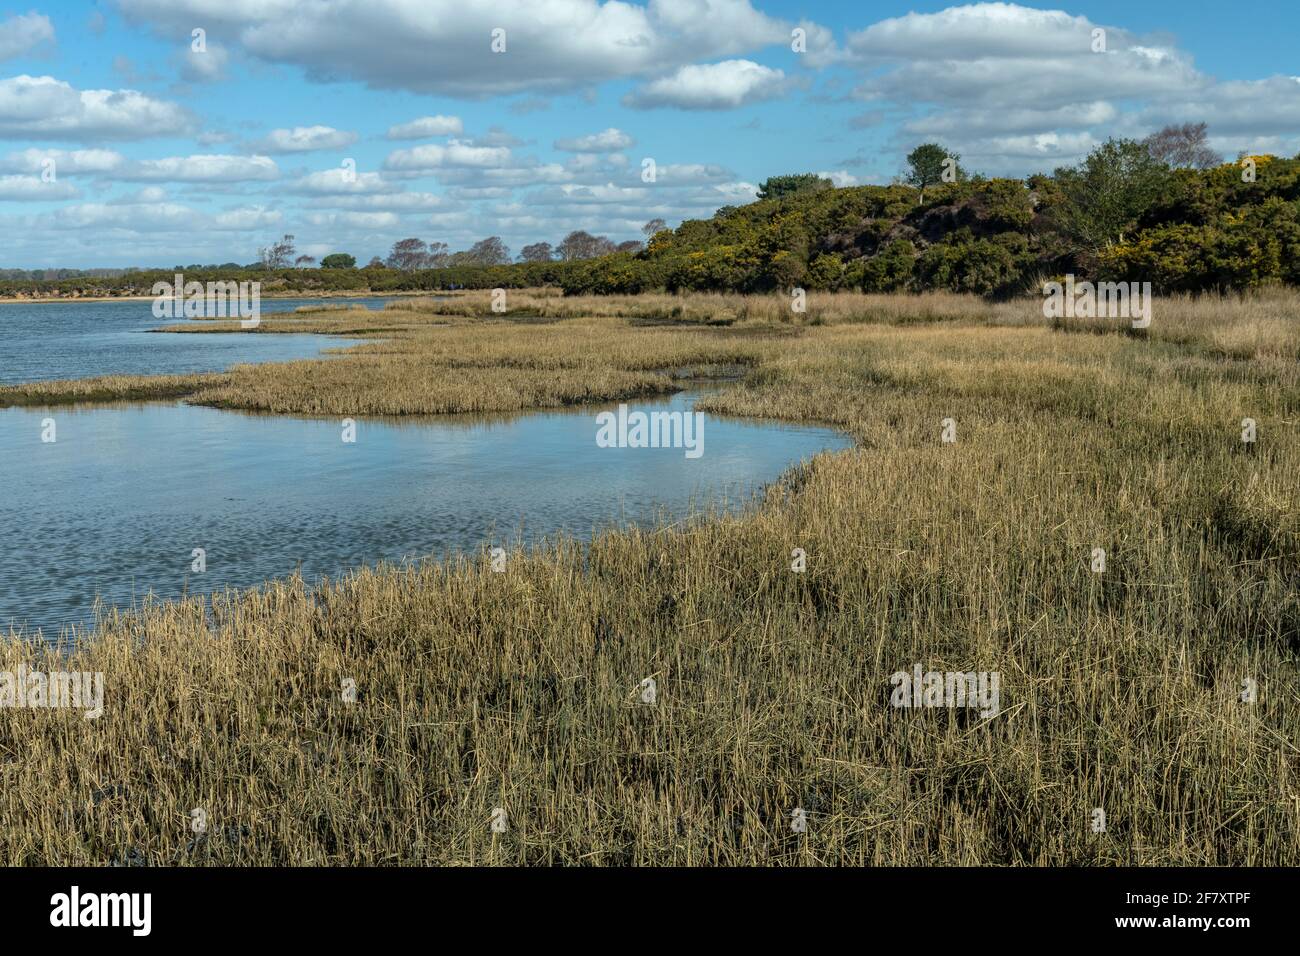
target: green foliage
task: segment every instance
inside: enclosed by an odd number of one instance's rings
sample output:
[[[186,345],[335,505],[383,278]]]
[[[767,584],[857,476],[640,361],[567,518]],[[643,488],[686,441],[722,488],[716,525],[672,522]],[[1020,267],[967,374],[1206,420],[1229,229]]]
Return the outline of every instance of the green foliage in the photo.
[[[1135,226],[1142,215],[1172,189],[1172,177],[1168,166],[1153,157],[1146,145],[1130,140],[1111,139],[1097,148],[1077,167],[1056,170],[1056,180],[1064,200],[1054,209],[1057,227],[1085,253],[1095,253],[1123,239]]]
[[[916,260],[916,249],[912,242],[899,238],[889,243],[879,255],[861,261],[859,272],[861,277],[857,284],[862,291],[880,293],[898,292],[906,290],[911,282]]]
[[[983,239],[976,239],[968,241],[931,245],[917,260],[916,279],[923,288],[989,295],[1011,288],[1020,277],[1021,264],[1009,243]]]
[[[1237,213],[1222,213],[1210,224],[1175,223],[1148,230],[1128,242],[1114,245],[1099,256],[1098,272],[1104,279],[1149,282],[1162,291],[1240,290],[1274,284],[1300,285],[1300,206],[1275,196]]]
[[[356,259],[352,255],[344,253],[333,253],[322,258],[320,265],[322,269],[352,269],[356,267]]]
[[[758,199],[776,199],[806,191],[833,188],[832,181],[812,173],[805,173],[770,177],[760,185],[757,194]]]
[[[904,181],[920,190],[920,202],[924,201],[925,190],[929,187],[946,181],[952,183],[965,178],[965,173],[958,164],[959,155],[949,151],[937,143],[927,143],[916,147],[906,158],[908,168],[904,176]],[[945,180],[945,173],[950,177]]]

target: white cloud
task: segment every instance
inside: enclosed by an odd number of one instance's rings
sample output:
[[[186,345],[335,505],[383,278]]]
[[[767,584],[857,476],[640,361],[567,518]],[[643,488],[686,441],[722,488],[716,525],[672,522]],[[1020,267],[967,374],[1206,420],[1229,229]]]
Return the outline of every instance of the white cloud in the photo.
[[[0,62],[28,54],[44,43],[54,43],[55,31],[49,17],[33,12],[27,14],[11,17],[0,24]]]
[[[857,177],[849,173],[845,170],[837,170],[833,171],[820,171],[816,175],[823,178],[831,180],[836,187],[845,187],[858,185],[859,181]]]
[[[260,206],[229,209],[218,214],[212,218],[212,228],[220,230],[235,231],[246,231],[267,228],[280,225],[283,220],[282,214],[275,210],[268,210]]]
[[[439,114],[419,118],[406,123],[395,125],[389,128],[386,135],[389,140],[420,139],[451,135],[461,135],[463,131],[463,123],[459,117]]]
[[[910,13],[904,16],[882,20],[850,36],[847,45],[849,53],[857,58],[956,60],[977,60],[991,57],[1037,59],[1054,56],[1077,56],[1091,53],[1093,26],[1086,17],[1070,15],[1060,10],[1038,10],[1007,3],[996,2],[956,6],[931,14]]]
[[[0,201],[39,201],[62,200],[76,197],[80,195],[77,189],[69,184],[57,181],[47,182],[36,176],[9,175],[0,177]]]
[[[357,142],[358,136],[353,132],[339,130],[328,126],[317,125],[308,127],[294,127],[290,129],[275,129],[253,145],[260,151],[280,153],[301,152],[342,148]]]
[[[952,133],[1029,132],[1051,129],[1079,129],[1113,124],[1120,117],[1120,110],[1113,104],[1102,100],[1084,103],[1074,103],[1053,109],[976,109],[930,114],[907,122],[903,127],[907,132],[925,136],[939,136]]]
[[[732,178],[732,172],[724,167],[712,164],[662,164],[656,168],[656,184],[668,186],[691,185],[722,182]],[[641,170],[637,169],[632,172],[639,178]]]
[[[305,216],[305,222],[318,227],[335,227],[340,226],[369,229],[381,229],[397,227],[401,221],[397,215],[389,212],[345,212],[343,213],[316,213]]]
[[[353,79],[374,87],[467,97],[509,93],[540,94],[586,87],[613,79],[661,74],[685,64],[789,43],[791,25],[756,10],[749,0],[653,0],[644,6],[617,0],[498,0],[490,4],[450,0],[373,0],[335,4],[322,16],[318,0],[118,0],[124,14],[173,36],[199,22],[237,38],[246,51],[269,62],[300,65],[313,80]],[[506,52],[493,54],[490,44],[494,28],[506,30]]]
[[[921,138],[936,138],[988,173],[1018,175],[1076,161],[1108,136],[1141,137],[1170,122],[1209,122],[1212,134],[1293,134],[1300,128],[1300,86],[1280,76],[1258,81],[1219,82],[1196,69],[1190,55],[1162,39],[1154,39],[1058,10],[1039,10],[1011,3],[976,3],[882,20],[848,36],[841,58],[862,70],[862,80],[851,97],[880,106],[890,105],[908,115],[894,144],[902,153]],[[1105,51],[1096,49],[1094,30],[1104,32]]]
[[[362,211],[418,212],[444,208],[449,202],[441,196],[426,192],[400,192],[395,192],[364,195],[345,195],[322,197],[315,205]]]
[[[148,186],[132,193],[124,194],[109,201],[110,204],[115,205],[156,204],[165,202],[167,198],[167,190],[157,186]]]
[[[57,209],[51,217],[53,224],[61,228],[77,229],[94,228],[116,228],[138,233],[148,233],[160,229],[188,230],[200,225],[205,217],[190,208],[176,203],[159,203],[128,206],[99,203],[88,203],[67,206]]]
[[[225,78],[229,54],[227,50],[215,43],[208,42],[205,49],[200,51],[187,47],[181,58],[180,67],[181,76],[185,81],[197,83],[215,82]]]
[[[214,154],[144,160],[133,163],[118,172],[116,178],[131,181],[165,181],[207,183],[226,183],[276,180],[279,176],[279,170],[274,160],[265,156],[238,156]]]
[[[383,169],[402,172],[430,171],[447,168],[461,167],[484,168],[505,166],[511,159],[511,150],[505,147],[487,147],[470,145],[453,140],[449,145],[427,145],[394,151],[384,160]]]
[[[648,82],[623,98],[624,105],[640,109],[670,107],[688,110],[726,110],[775,98],[785,94],[788,84],[783,70],[766,67],[749,60],[729,60],[714,64],[682,66],[672,75]]]
[[[125,161],[123,155],[111,150],[97,149],[70,150],[29,148],[21,151],[10,153],[0,161],[0,168],[17,172],[39,173],[45,170],[47,161],[52,161],[55,176],[108,172],[119,168]]]
[[[611,153],[634,146],[635,141],[631,136],[616,128],[611,127],[601,132],[575,138],[557,139],[553,145],[556,150],[581,153]]]
[[[77,90],[67,83],[48,76],[20,75],[0,81],[0,138],[57,139],[136,139],[185,132],[191,125],[191,118],[179,105],[154,99],[134,90]]]
[[[288,192],[301,194],[322,196],[335,195],[387,193],[393,191],[393,186],[378,174],[371,172],[358,172],[340,167],[311,173],[302,177],[288,187]]]

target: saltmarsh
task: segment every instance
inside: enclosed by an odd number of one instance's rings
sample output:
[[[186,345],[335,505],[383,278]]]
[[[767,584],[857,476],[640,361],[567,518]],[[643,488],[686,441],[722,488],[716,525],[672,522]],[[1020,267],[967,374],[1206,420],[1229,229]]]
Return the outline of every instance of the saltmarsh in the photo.
[[[110,615],[65,658],[32,644],[7,643],[0,668],[104,672],[104,714],[1,709],[0,862],[18,863],[345,864],[447,863],[694,864],[1294,864],[1300,860],[1300,515],[1299,511],[1300,300],[1280,294],[1245,300],[1157,300],[1150,334],[1127,335],[1120,320],[1050,328],[1035,300],[994,305],[956,297],[813,296],[802,316],[779,297],[575,299],[511,293],[512,315],[492,314],[487,294],[388,309],[264,318],[260,331],[372,331],[376,341],[324,359],[168,380],[121,379],[0,389],[0,405],[158,396],[220,406],[345,416],[548,407],[666,392],[683,376],[730,377],[701,410],[836,424],[854,434],[857,449],[821,456],[787,476],[755,511],[513,552],[499,574],[487,558],[431,560],[417,567],[366,569],[317,589],[291,577],[261,589]],[[969,710],[890,708],[890,674],[918,664],[926,670],[1000,672],[1001,711],[985,721]],[[807,552],[807,572],[790,571],[792,549]],[[957,442],[940,442],[942,419],[955,420]],[[488,825],[496,807],[508,811],[504,834]],[[1257,422],[1257,442],[1241,441],[1243,418]],[[646,677],[658,687],[653,706],[639,696]],[[202,808],[209,826],[196,835],[190,811]],[[1092,833],[1093,809],[1105,810],[1106,832]],[[793,810],[806,811],[806,833],[791,829]],[[1106,571],[1092,571],[1093,549],[1105,550]]]

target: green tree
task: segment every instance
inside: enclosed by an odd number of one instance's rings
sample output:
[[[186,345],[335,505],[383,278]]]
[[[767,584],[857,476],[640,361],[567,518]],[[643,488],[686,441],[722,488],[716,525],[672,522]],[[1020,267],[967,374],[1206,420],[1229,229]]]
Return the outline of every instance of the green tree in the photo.
[[[923,203],[926,188],[944,181],[953,182],[965,178],[965,172],[958,164],[960,156],[947,150],[937,143],[926,143],[915,148],[906,158],[908,168],[903,178],[905,183],[919,189],[918,205]]]
[[[320,265],[322,269],[348,269],[355,268],[356,264],[356,260],[354,256],[344,253],[333,253],[322,258]]]
[[[1147,145],[1131,140],[1111,139],[1094,150],[1079,166],[1057,170],[1055,176],[1063,201],[1052,210],[1053,219],[1060,230],[1087,253],[1093,254],[1123,240],[1125,233],[1131,230],[1145,211],[1161,198],[1172,182],[1169,167],[1152,155]]]
[[[772,176],[760,185],[757,195],[758,200],[775,199],[805,191],[833,188],[832,181],[813,173]]]

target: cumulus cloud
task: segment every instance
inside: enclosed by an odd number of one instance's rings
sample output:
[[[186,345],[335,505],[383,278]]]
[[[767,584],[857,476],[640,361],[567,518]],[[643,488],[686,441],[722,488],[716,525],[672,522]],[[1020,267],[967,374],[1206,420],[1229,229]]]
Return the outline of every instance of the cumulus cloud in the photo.
[[[65,206],[55,211],[50,222],[57,229],[83,229],[114,230],[137,235],[152,235],[172,233],[189,234],[208,231],[247,232],[278,226],[284,221],[281,212],[258,206],[232,208],[213,214],[178,203],[144,200],[145,189],[136,201],[116,201],[104,203],[85,203]]]
[[[166,181],[200,183],[228,183],[276,180],[279,176],[279,170],[274,160],[266,156],[238,156],[213,154],[184,157],[168,157],[131,163],[116,173],[116,178],[132,181]]]
[[[845,187],[859,185],[859,179],[845,170],[835,170],[833,171],[820,171],[816,175],[822,178],[831,180],[836,187]]]
[[[0,23],[0,62],[29,54],[43,44],[54,43],[55,31],[49,17],[34,12],[12,17]]]
[[[394,186],[378,174],[373,172],[358,172],[349,168],[340,167],[308,173],[287,186],[287,191],[291,193],[316,196],[373,194],[393,191]]]
[[[345,212],[343,213],[318,213],[308,214],[305,218],[306,223],[319,227],[336,227],[341,226],[353,228],[376,229],[385,229],[397,227],[401,221],[397,215],[387,212]]]
[[[290,129],[275,129],[254,144],[256,149],[263,152],[285,153],[302,152],[342,148],[355,143],[358,138],[356,133],[321,125],[306,127],[294,127]]]
[[[123,194],[110,200],[108,204],[117,205],[154,204],[165,202],[167,198],[167,190],[157,186],[148,186],[134,192]]]
[[[277,210],[269,210],[260,206],[240,207],[226,210],[212,217],[211,228],[229,231],[248,231],[277,226],[283,221],[283,215]]]
[[[383,169],[401,172],[427,172],[447,168],[463,167],[486,168],[505,166],[511,159],[511,150],[506,147],[493,147],[472,145],[454,141],[446,145],[427,145],[394,151],[384,160]]]
[[[665,186],[694,185],[725,182],[733,177],[733,173],[724,167],[713,164],[663,164],[656,167],[656,184]],[[641,171],[637,170],[634,174],[639,178]]]
[[[462,0],[378,0],[333,5],[328,16],[319,15],[317,0],[119,0],[119,7],[129,19],[146,22],[167,35],[179,35],[197,22],[219,27],[253,55],[269,62],[299,65],[315,80],[355,79],[374,87],[467,97],[509,93],[536,94],[579,89],[613,79],[658,75],[686,64],[789,43],[791,25],[760,12],[747,0],[654,0],[644,6],[616,0],[499,0],[491,4],[466,3]],[[505,29],[505,52],[491,52],[492,30]]]
[[[10,153],[0,161],[0,168],[16,172],[40,173],[51,167],[56,176],[110,172],[122,166],[125,161],[123,155],[111,150],[97,149],[66,150],[29,148],[21,151]]]
[[[553,145],[556,150],[581,153],[610,153],[629,148],[635,144],[635,140],[629,135],[618,129],[612,127],[601,132],[575,138],[564,138],[556,140]]]
[[[1208,122],[1213,133],[1293,134],[1300,124],[1300,85],[1283,76],[1256,81],[1220,82],[1196,69],[1192,57],[1163,38],[1148,37],[1059,10],[1038,10],[1012,3],[979,3],[885,19],[849,35],[837,58],[860,69],[863,77],[851,97],[878,107],[892,106],[907,116],[894,143],[900,151],[926,137],[940,140],[989,172],[1020,174],[1076,161],[1107,136],[1141,137],[1170,122]]]
[[[190,230],[207,218],[189,207],[175,203],[156,203],[125,206],[102,203],[85,203],[65,206],[55,211],[51,218],[52,224],[59,228],[72,229],[99,228],[116,228],[135,233],[147,233],[161,229]]]
[[[180,57],[180,71],[182,78],[188,82],[197,83],[215,82],[225,78],[229,55],[228,51],[217,44],[208,42],[203,50],[186,49]]]
[[[389,128],[386,135],[389,140],[403,140],[428,138],[451,135],[461,135],[463,131],[463,123],[459,117],[439,114],[419,118],[406,123],[395,125]]]
[[[178,105],[153,98],[133,90],[77,90],[67,83],[48,76],[20,75],[0,81],[0,138],[53,139],[137,139],[185,132],[192,124],[190,115]]]
[[[784,94],[788,86],[783,70],[766,67],[752,61],[740,59],[708,64],[683,66],[671,75],[657,79],[645,84],[623,98],[624,105],[639,109],[670,107],[687,110],[727,110],[775,98]]]
[[[78,190],[69,184],[57,181],[47,182],[36,176],[8,175],[0,177],[0,201],[37,201],[62,200],[76,197],[80,195]]]

